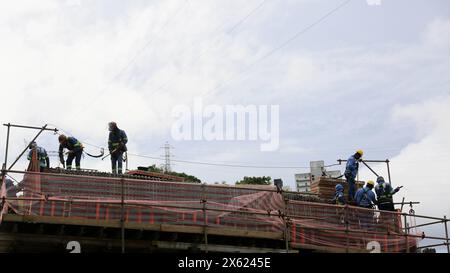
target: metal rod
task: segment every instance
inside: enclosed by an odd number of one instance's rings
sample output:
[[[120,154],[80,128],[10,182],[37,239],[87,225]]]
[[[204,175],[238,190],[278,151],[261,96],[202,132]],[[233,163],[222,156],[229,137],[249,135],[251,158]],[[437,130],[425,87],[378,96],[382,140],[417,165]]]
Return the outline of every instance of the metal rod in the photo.
[[[407,227],[407,219],[406,215],[404,215],[404,219],[405,231],[406,249],[406,253],[409,253],[409,241],[408,237],[409,231]]]
[[[434,221],[436,222],[432,222],[424,224],[417,225],[408,227],[410,229],[421,227],[432,225],[436,224],[443,223],[443,221]]]
[[[286,220],[287,210],[287,205],[288,199],[286,198],[284,198],[284,202],[283,215],[282,219],[283,219],[285,229],[284,231],[285,241],[286,253],[289,253],[289,241],[290,237],[288,221]],[[295,237],[295,234],[294,235]]]
[[[361,159],[360,161],[371,171],[373,172],[371,173],[373,173],[378,177],[380,176],[365,162],[366,161]]]
[[[400,211],[403,211],[403,207],[405,203],[404,204],[405,197],[403,197],[402,200],[401,204],[401,208]]]
[[[346,242],[346,253],[350,252],[349,251],[349,238],[348,234],[349,230],[348,213],[348,205],[346,204],[344,208],[345,214],[345,226]]]
[[[448,243],[441,243],[439,244],[427,245],[425,246],[417,247],[417,249],[421,249],[440,246],[447,245],[448,247]]]
[[[389,182],[391,185],[392,186],[393,184],[392,183],[390,169],[390,162],[387,158],[386,161],[388,174],[388,178]]]
[[[4,126],[20,128],[31,129],[41,130],[42,128],[43,127],[28,126],[12,124],[8,123],[9,124],[3,124]],[[44,130],[50,131],[54,131],[55,133],[59,131],[57,128],[47,128]]]
[[[372,163],[384,163],[387,161],[385,160],[364,160],[365,162]],[[339,159],[336,161],[341,162],[346,162],[349,160],[345,160]]]
[[[420,204],[420,202],[414,201],[409,201],[411,202],[405,201],[407,202],[395,202],[392,204],[397,205],[404,205],[405,203],[410,204]],[[404,198],[403,199],[404,201]]]
[[[0,187],[1,187],[5,177],[6,173],[5,171],[7,166],[8,154],[9,147],[10,129],[10,124],[8,123],[9,124],[5,126],[9,127],[7,129],[7,136],[6,140],[5,155],[4,164],[2,166],[2,175],[0,183]]]
[[[444,223],[445,227],[446,240],[447,252],[450,253],[449,239],[448,234],[447,219],[445,215],[444,214],[444,219],[445,219]]]
[[[125,227],[124,210],[125,206],[124,199],[124,180],[122,177],[121,182],[121,249],[122,253],[125,253]]]
[[[35,141],[46,128],[47,126],[47,124],[43,126],[39,132],[29,143],[20,154],[17,158],[11,165],[8,169],[8,171],[12,169],[12,168],[22,156],[27,150],[30,144]]]
[[[204,230],[203,228],[204,233],[205,251],[207,254],[208,252],[208,244],[207,225],[207,221],[206,216],[207,218],[206,209],[207,211],[206,204],[206,199],[205,184],[202,184],[202,198],[201,203],[202,201],[202,206],[204,222]]]

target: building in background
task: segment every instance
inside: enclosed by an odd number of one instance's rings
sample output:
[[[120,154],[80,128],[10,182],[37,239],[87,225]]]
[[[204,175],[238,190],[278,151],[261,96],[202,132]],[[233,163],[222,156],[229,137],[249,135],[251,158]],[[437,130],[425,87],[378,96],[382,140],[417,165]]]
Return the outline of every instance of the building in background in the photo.
[[[324,165],[324,161],[311,161],[310,164],[310,171],[309,173],[305,173],[295,174],[295,177],[297,192],[310,192],[310,190],[311,182],[315,180],[317,178],[322,176],[331,177],[337,177],[341,176],[341,171],[338,170],[334,171],[328,171],[326,170]]]

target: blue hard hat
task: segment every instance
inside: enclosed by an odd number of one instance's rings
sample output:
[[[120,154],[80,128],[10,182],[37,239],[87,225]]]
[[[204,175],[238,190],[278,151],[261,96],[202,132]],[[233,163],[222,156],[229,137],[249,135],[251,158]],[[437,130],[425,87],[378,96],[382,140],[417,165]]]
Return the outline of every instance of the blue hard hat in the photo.
[[[385,182],[384,178],[381,176],[380,175],[377,179],[377,183]]]
[[[344,189],[344,188],[341,184],[337,184],[335,187],[336,191],[343,191]]]

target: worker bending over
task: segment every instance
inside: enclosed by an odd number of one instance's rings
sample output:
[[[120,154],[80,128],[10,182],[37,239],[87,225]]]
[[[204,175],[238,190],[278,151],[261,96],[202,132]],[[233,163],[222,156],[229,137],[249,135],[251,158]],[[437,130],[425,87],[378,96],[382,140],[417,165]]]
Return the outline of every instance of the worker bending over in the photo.
[[[355,185],[359,167],[359,161],[363,155],[363,151],[362,150],[358,150],[354,155],[350,156],[348,160],[347,159],[346,169],[344,175],[348,184],[349,189],[348,192],[348,201],[350,202],[354,200],[354,198],[356,187]]]
[[[83,147],[82,143],[77,140],[76,138],[72,137],[68,137],[62,134],[63,135],[60,135],[58,139],[60,144],[59,149],[59,155],[60,161],[63,165],[64,166],[65,164],[64,159],[63,148],[68,149],[68,154],[66,162],[66,168],[71,171],[73,159],[75,159],[76,169],[78,170],[82,169],[80,164],[83,151]]]
[[[110,153],[111,157],[112,169],[112,174],[122,174],[123,157],[123,153],[127,151],[126,145],[128,141],[126,133],[122,130],[118,128],[117,124],[115,122],[111,122],[107,125],[109,125],[109,129],[110,133],[109,132],[108,146]]]

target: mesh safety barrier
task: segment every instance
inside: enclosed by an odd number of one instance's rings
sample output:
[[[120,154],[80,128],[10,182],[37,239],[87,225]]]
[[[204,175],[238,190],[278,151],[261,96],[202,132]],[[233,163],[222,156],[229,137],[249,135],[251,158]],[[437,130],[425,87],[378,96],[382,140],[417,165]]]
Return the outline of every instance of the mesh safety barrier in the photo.
[[[416,237],[406,235],[403,230],[400,212],[382,212],[354,207],[290,200],[276,191],[228,186],[212,185],[119,178],[57,174],[25,173],[22,183],[24,195],[19,198],[7,198],[6,204],[10,212],[22,215],[64,217],[100,220],[122,220],[122,211],[125,222],[133,223],[196,226],[254,232],[260,231],[280,234],[279,238],[287,238],[292,246],[300,245],[308,245],[341,248],[357,250],[367,250],[371,242],[379,246],[381,252],[404,252],[408,248],[414,247],[418,241]]]

